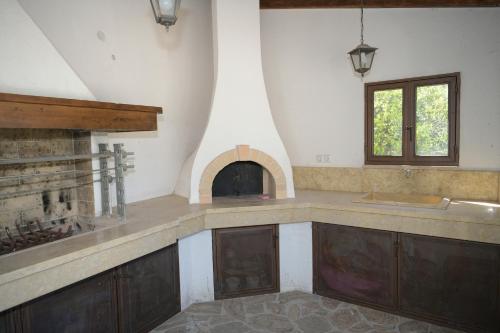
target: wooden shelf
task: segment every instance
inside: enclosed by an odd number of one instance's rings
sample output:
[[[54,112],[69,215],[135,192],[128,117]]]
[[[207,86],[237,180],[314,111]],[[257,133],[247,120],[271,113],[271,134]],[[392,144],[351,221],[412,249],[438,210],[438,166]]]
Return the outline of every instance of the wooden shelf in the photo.
[[[81,100],[0,93],[0,128],[34,128],[57,129],[71,129],[101,131],[152,131],[157,129],[157,114],[163,112],[161,107],[121,104]]]

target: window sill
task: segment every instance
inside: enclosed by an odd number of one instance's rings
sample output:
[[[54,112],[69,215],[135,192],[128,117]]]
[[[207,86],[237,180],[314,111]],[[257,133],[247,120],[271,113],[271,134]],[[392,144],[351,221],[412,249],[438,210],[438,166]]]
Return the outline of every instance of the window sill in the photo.
[[[463,169],[458,166],[437,166],[415,165],[397,165],[369,164],[365,164],[361,167],[364,169],[400,169],[423,170],[458,170],[466,170],[468,169]],[[474,169],[469,169],[472,170]]]

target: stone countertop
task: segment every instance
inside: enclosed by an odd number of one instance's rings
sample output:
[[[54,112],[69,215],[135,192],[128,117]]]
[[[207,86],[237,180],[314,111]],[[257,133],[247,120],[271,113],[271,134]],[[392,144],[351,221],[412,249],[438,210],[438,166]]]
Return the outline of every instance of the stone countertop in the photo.
[[[119,223],[116,219],[103,217],[96,220],[96,224],[102,226],[98,230],[0,257],[0,311],[22,303],[109,269],[174,243],[178,239],[206,229],[241,226],[312,221],[370,228],[500,244],[500,204],[453,200],[447,210],[418,208],[362,203],[355,203],[364,193],[320,191],[297,191],[295,199],[273,200],[259,200],[255,198],[219,198],[209,205],[189,205],[187,199],[174,195],[169,195],[127,205],[127,218],[125,223]]]

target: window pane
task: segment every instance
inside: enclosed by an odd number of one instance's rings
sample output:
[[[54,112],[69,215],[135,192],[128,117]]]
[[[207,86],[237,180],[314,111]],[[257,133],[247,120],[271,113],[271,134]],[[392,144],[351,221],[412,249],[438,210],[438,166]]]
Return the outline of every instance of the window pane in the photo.
[[[373,139],[373,153],[377,156],[402,156],[402,140],[403,118],[403,89],[399,88],[397,89],[374,91],[374,111],[373,120],[374,126]]]
[[[416,96],[416,155],[421,156],[448,156],[448,84],[433,85],[417,87]]]

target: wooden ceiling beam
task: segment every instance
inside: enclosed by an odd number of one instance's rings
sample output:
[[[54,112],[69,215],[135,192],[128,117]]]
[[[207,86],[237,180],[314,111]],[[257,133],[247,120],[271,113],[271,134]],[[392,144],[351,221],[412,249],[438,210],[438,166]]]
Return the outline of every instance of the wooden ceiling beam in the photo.
[[[500,6],[500,0],[400,0],[364,0],[364,6],[367,8],[410,8],[443,7],[495,7]],[[261,9],[273,9],[296,8],[360,8],[360,0],[260,0],[260,5]]]

